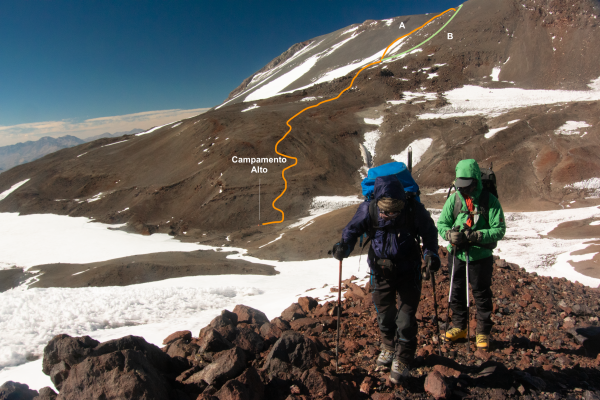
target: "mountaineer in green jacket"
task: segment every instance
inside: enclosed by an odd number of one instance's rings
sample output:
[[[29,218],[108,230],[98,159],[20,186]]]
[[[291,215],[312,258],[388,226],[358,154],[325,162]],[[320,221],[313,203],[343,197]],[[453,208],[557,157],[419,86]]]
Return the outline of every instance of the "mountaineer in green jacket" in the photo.
[[[466,302],[467,285],[466,280],[466,253],[469,258],[469,279],[477,309],[477,330],[476,347],[488,350],[490,342],[490,334],[493,323],[490,318],[493,309],[491,284],[493,267],[492,249],[496,247],[497,242],[504,236],[506,229],[503,211],[497,197],[483,189],[480,170],[476,161],[472,159],[459,161],[456,168],[455,192],[446,201],[437,224],[438,233],[450,243],[448,250],[454,255],[448,265],[453,265],[453,278],[451,302],[453,329],[446,331],[446,339],[452,341],[467,337],[467,328],[468,310]]]

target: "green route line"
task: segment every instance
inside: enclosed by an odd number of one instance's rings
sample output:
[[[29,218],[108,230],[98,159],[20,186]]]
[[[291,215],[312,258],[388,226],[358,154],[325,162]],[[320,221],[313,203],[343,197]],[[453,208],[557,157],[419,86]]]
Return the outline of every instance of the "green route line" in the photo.
[[[430,40],[443,30],[453,19],[458,13],[462,7],[463,5],[461,4],[456,11],[446,23],[434,34],[425,40],[421,43],[414,47],[399,54],[387,57],[381,61],[385,61],[393,59],[403,55],[411,51],[420,47],[424,44]]]

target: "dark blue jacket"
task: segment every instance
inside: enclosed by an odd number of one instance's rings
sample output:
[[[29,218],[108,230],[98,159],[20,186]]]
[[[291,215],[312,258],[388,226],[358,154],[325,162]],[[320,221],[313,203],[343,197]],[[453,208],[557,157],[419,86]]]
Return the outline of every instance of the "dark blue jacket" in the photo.
[[[429,213],[421,203],[414,199],[412,214],[408,210],[408,203],[397,218],[393,220],[385,221],[379,219],[379,208],[377,207],[378,228],[371,242],[374,254],[378,258],[391,260],[399,270],[420,267],[420,254],[414,239],[415,233],[422,237],[424,249],[437,256],[438,247],[437,230]],[[372,224],[369,212],[370,202],[363,202],[359,207],[353,218],[343,231],[342,240],[353,250],[358,238],[365,233],[369,232]],[[395,175],[376,178],[374,189],[374,202],[383,197],[388,197],[406,201],[406,196],[402,184]],[[416,232],[411,233],[410,225],[407,221],[410,217],[414,218],[413,228]],[[373,260],[369,256],[368,263],[373,271],[377,271],[373,264]]]

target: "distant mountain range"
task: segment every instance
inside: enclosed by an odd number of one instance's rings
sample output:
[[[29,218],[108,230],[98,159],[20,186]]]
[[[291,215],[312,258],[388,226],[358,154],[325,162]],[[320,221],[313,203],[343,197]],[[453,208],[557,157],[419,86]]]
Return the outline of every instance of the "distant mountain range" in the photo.
[[[102,134],[82,139],[74,136],[68,135],[57,138],[47,137],[43,137],[36,141],[29,141],[7,146],[0,147],[0,172],[5,171],[15,166],[23,164],[40,158],[46,155],[62,149],[72,147],[99,139],[104,138],[118,137],[128,134],[135,134],[145,131],[142,129],[134,129],[130,131],[113,133],[113,134],[107,132]]]

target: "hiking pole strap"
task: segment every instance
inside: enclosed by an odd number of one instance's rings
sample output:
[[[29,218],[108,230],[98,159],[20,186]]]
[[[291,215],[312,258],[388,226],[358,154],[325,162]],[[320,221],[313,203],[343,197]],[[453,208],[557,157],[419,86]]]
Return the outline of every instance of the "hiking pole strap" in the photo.
[[[340,328],[341,322],[341,293],[342,263],[342,259],[339,262],[339,268],[338,291],[338,296],[337,319],[337,328],[336,351],[336,374],[338,371],[339,349]]]

